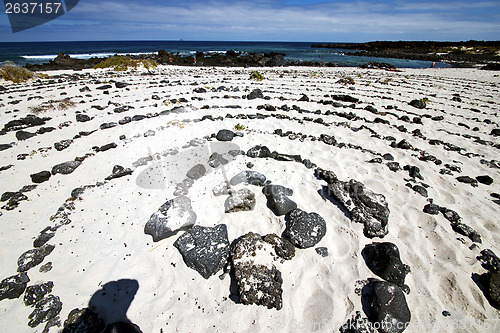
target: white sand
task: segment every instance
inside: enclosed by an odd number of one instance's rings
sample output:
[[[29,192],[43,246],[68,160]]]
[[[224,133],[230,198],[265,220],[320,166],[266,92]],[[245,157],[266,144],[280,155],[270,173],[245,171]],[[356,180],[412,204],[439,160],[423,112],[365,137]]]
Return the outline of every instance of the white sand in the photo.
[[[10,90],[0,95],[1,127],[13,119],[26,116],[32,107],[47,101],[69,97],[77,105],[65,111],[49,111],[39,115],[53,118],[46,124],[58,130],[18,142],[13,131],[0,137],[0,143],[16,142],[15,147],[0,152],[0,166],[15,165],[0,173],[0,193],[16,191],[31,183],[30,175],[92,152],[92,147],[115,142],[119,147],[90,156],[71,174],[54,176],[26,195],[30,198],[11,211],[1,210],[0,249],[1,279],[16,274],[18,256],[33,247],[32,242],[45,227],[53,225],[50,219],[76,187],[104,181],[116,164],[129,167],[140,158],[174,148],[182,149],[191,139],[202,139],[222,129],[233,129],[236,124],[244,125],[243,136],[232,141],[245,151],[259,143],[281,153],[298,154],[325,169],[333,170],[341,180],[355,179],[364,183],[369,189],[386,197],[390,210],[389,233],[383,240],[397,244],[403,261],[412,268],[405,281],[412,291],[406,298],[413,318],[406,332],[494,332],[500,329],[487,329],[486,324],[494,325],[500,317],[471,278],[472,274],[486,272],[475,258],[483,248],[500,254],[499,204],[492,201],[489,193],[500,192],[499,170],[482,165],[479,160],[500,160],[498,149],[447,132],[475,135],[498,144],[500,139],[489,135],[495,125],[484,123],[484,118],[498,123],[500,76],[494,72],[471,69],[406,69],[400,73],[350,68],[259,68],[266,78],[261,82],[248,80],[251,69],[160,67],[152,73],[118,73],[92,70],[80,72],[63,71],[47,73],[62,76],[61,83],[11,85],[3,83]],[[60,316],[62,323],[72,309],[86,307],[93,294],[105,283],[122,279],[138,280],[139,288],[126,315],[145,332],[334,332],[358,311],[362,311],[361,298],[356,292],[367,278],[376,277],[367,267],[361,255],[364,245],[381,239],[370,240],[363,235],[363,226],[350,221],[339,208],[317,193],[326,182],[316,179],[312,170],[301,164],[240,156],[224,168],[229,178],[246,168],[247,161],[255,164],[252,170],[264,173],[271,182],[293,188],[293,199],[303,211],[319,213],[327,221],[327,233],[318,246],[328,247],[329,257],[322,258],[313,248],[297,250],[294,258],[277,266],[283,277],[283,308],[279,311],[261,306],[237,304],[230,299],[230,278],[219,279],[218,274],[207,280],[184,264],[181,256],[173,244],[178,235],[156,243],[142,231],[150,216],[168,199],[173,198],[174,185],[161,189],[149,189],[138,186],[135,179],[149,166],[137,167],[131,176],[115,179],[85,192],[70,216],[72,223],[59,229],[49,243],[57,246],[42,264],[29,270],[30,283],[54,281],[53,294],[59,296],[63,304]],[[220,169],[195,182],[188,194],[201,226],[227,225],[230,242],[248,232],[282,234],[285,219],[275,216],[266,206],[266,200],[259,187],[238,185],[236,189],[246,187],[255,192],[257,202],[253,211],[224,214],[224,202],[227,196],[214,197],[211,189],[225,180]],[[335,136],[338,142],[349,143],[384,154],[390,152],[401,165],[418,165],[433,202],[457,211],[464,222],[481,234],[483,243],[470,251],[471,240],[454,232],[443,215],[429,215],[422,212],[426,199],[405,186],[408,171],[391,172],[386,165],[368,163],[375,155],[358,150],[331,146],[307,139],[303,142],[273,135],[275,128],[317,136],[323,133]],[[292,117],[321,117],[325,122],[350,124],[328,127],[317,123],[275,119],[234,119],[194,121],[205,115],[219,116],[243,114],[272,113],[256,107],[267,103],[279,107],[284,104],[312,111],[320,110],[322,115],[279,110],[274,112]],[[45,323],[32,330],[27,324],[32,308],[23,305],[20,299],[0,301],[0,327],[9,332],[42,332]],[[71,138],[79,132],[97,129],[104,122],[118,121],[123,117],[164,111],[182,105],[188,112],[151,118],[104,130],[76,140],[69,148],[59,152],[52,148],[55,142]],[[374,138],[367,130],[351,131],[364,124],[383,136],[406,139],[415,147],[425,150],[443,161],[441,166],[418,160],[419,153],[390,147],[390,141]],[[378,116],[362,109],[371,103],[380,112],[389,104],[399,109],[385,110],[403,116],[407,110],[417,114],[444,115],[443,122],[422,117],[423,125],[403,122],[390,115]],[[348,94],[361,100],[355,109],[334,107],[317,103],[327,94]],[[427,139],[439,139],[483,156],[469,158],[411,135],[417,127]],[[454,179],[460,175],[490,175],[495,181],[490,187],[482,184],[475,188]],[[353,113],[370,121],[380,117],[390,121],[391,125],[353,121],[324,113],[328,110]],[[96,77],[102,82],[112,80],[131,83],[128,90],[112,87],[108,96],[95,88],[103,84],[94,82]],[[233,98],[248,94],[253,88],[260,88],[270,100]],[[90,107],[96,105],[106,107],[110,102],[135,108],[123,113],[113,113],[114,104],[101,111]],[[407,103],[425,97],[431,101],[425,110],[415,109]],[[445,163],[462,167],[462,173],[439,174]],[[75,122],[75,111],[81,111],[94,118],[86,123]],[[353,77],[355,90],[335,82],[343,76]],[[186,98],[188,103],[164,105],[163,100]],[[67,78],[74,73],[88,74],[92,77],[73,81]],[[39,267],[49,261],[54,265],[51,271],[40,274]],[[209,92],[221,86],[241,91]],[[207,87],[208,93],[192,93],[196,87]],[[32,153],[26,160],[16,160],[17,154]],[[404,125],[409,133],[399,132],[393,125]],[[451,101],[454,93],[459,93],[463,102]],[[311,102],[296,101],[305,93]],[[70,126],[60,129],[56,126],[70,120]],[[148,130],[155,130],[155,136],[143,137]],[[47,153],[37,152],[41,147],[52,147]],[[228,105],[241,105],[241,109],[223,108]],[[445,317],[440,313],[448,310],[453,317]],[[457,126],[459,122],[469,125],[471,129]],[[104,320],[115,321],[112,312]],[[16,106],[8,103],[13,100],[21,100]],[[88,85],[90,92],[78,91]],[[161,100],[150,99],[155,93]],[[205,100],[190,100],[194,96]]]

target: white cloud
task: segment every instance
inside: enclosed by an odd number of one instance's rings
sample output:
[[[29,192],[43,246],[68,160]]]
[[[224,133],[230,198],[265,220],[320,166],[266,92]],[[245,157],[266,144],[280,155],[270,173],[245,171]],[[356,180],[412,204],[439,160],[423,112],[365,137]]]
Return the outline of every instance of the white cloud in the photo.
[[[241,40],[272,38],[294,34],[300,40],[302,35],[308,38],[318,36],[317,40],[324,40],[325,36],[331,36],[331,40],[336,40],[337,36],[357,34],[375,36],[410,34],[420,35],[433,34],[436,39],[448,36],[457,36],[465,31],[469,36],[500,33],[500,20],[493,18],[473,16],[467,17],[467,10],[475,9],[499,7],[497,3],[489,1],[483,2],[455,2],[451,3],[397,1],[393,2],[375,3],[366,1],[321,3],[302,7],[298,6],[290,6],[279,8],[274,1],[249,2],[245,1],[224,2],[220,1],[196,2],[183,2],[183,6],[143,4],[139,2],[106,1],[94,3],[82,2],[73,10],[73,17],[104,23],[97,27],[105,32],[107,24],[115,29],[121,28],[125,31],[156,29],[160,26],[167,26],[170,30],[183,31],[187,35],[201,32],[205,35],[213,35],[216,40],[225,34],[232,36],[240,36]]]

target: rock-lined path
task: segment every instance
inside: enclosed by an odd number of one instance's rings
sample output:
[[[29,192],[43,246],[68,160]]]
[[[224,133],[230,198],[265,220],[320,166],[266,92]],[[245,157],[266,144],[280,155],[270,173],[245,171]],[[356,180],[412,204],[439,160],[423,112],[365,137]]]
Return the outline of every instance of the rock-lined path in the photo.
[[[1,235],[6,255],[0,256],[3,274],[0,292],[0,307],[13,313],[20,331],[34,327],[54,331],[73,313],[69,323],[94,317],[84,325],[103,327],[118,320],[109,314],[85,311],[93,294],[108,281],[135,278],[140,286],[126,316],[143,331],[198,330],[208,324],[212,331],[243,330],[336,330],[356,324],[357,329],[389,319],[413,331],[430,324],[450,332],[453,320],[474,319],[471,331],[484,331],[482,324],[497,318],[495,304],[496,268],[482,268],[476,257],[487,248],[499,253],[496,219],[499,207],[498,77],[479,78],[479,72],[469,69],[461,78],[458,71],[409,70],[401,73],[354,69],[308,69],[278,68],[261,70],[266,79],[260,82],[249,81],[250,69],[180,68],[164,67],[155,72],[130,75],[95,71],[67,74],[22,86],[9,86],[0,96],[3,110],[0,136],[1,218],[5,223]],[[55,106],[35,115],[28,112],[49,105]],[[384,304],[393,297],[398,306]],[[2,323],[12,319],[0,314]],[[482,279],[472,276],[485,273]]]

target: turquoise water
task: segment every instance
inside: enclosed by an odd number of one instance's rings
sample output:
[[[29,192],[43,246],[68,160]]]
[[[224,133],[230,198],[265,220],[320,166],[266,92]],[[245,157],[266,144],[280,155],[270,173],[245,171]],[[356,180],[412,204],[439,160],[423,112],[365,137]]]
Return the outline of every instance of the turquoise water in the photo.
[[[429,68],[432,62],[402,59],[347,56],[343,52],[351,52],[351,50],[316,48],[310,46],[318,43],[288,42],[217,42],[195,41],[79,41],[77,42],[37,42],[15,43],[0,43],[0,62],[7,61],[12,61],[17,64],[23,65],[27,63],[34,64],[40,64],[52,60],[61,52],[67,53],[76,58],[107,57],[116,54],[139,54],[156,53],[161,49],[174,53],[185,55],[193,54],[199,51],[204,52],[224,52],[230,50],[252,53],[267,53],[274,52],[287,54],[285,59],[299,61],[310,61],[333,62],[340,66],[358,66],[373,61],[389,63],[399,68]],[[448,64],[438,63],[435,67],[448,67]]]

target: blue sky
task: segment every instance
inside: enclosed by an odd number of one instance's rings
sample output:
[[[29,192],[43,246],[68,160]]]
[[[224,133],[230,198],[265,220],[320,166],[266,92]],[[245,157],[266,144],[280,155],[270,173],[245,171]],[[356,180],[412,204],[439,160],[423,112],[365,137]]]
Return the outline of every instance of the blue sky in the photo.
[[[341,41],[360,42],[374,40],[445,40],[454,41],[474,39],[479,40],[500,40],[500,0],[459,1],[441,0],[432,1],[386,0],[333,1],[321,0],[260,0],[246,1],[208,0],[204,1],[192,0],[163,1],[157,0],[81,0],[75,8],[61,17],[43,25],[22,32],[12,33],[4,6],[0,15],[0,41],[56,41],[79,40],[190,40],[253,41]]]

